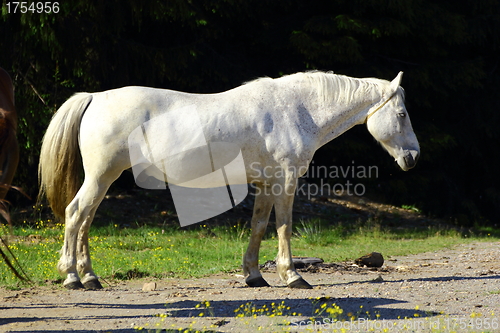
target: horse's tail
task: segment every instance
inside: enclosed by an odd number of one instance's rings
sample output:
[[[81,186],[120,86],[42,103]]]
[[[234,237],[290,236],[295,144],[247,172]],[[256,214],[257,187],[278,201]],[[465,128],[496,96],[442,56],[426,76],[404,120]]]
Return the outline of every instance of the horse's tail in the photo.
[[[78,140],[81,120],[84,113],[88,107],[92,100],[92,95],[88,93],[79,93],[67,100],[54,115],[47,129],[42,142],[38,172],[40,188],[38,199],[40,201],[45,195],[55,215],[64,220],[65,210],[66,207],[76,195],[80,182],[82,164]]]

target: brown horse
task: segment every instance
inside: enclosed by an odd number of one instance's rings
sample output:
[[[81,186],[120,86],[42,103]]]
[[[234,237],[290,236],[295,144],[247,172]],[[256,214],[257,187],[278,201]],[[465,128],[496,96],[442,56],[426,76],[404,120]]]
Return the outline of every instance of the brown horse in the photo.
[[[14,92],[12,80],[8,74],[4,69],[0,68],[0,213],[7,221],[12,229],[10,217],[5,199],[7,193],[10,188],[19,160],[19,149],[16,135],[17,129],[17,116],[14,101]],[[26,274],[9,248],[7,243],[4,239],[0,237],[0,255],[6,264],[19,279],[23,281],[30,281]],[[18,265],[17,269],[14,265]]]
[[[14,93],[12,80],[8,74],[4,69],[0,68],[0,200],[4,199],[11,185],[19,160],[19,149],[16,135],[17,129],[17,116],[14,101]],[[0,209],[6,209],[5,205],[1,205]]]

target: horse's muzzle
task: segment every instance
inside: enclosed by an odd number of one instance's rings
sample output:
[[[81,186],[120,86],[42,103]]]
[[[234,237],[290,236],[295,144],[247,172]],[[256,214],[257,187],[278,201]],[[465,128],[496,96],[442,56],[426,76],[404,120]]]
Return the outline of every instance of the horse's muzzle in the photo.
[[[416,164],[419,158],[420,153],[419,150],[406,150],[404,155],[404,159],[406,166],[407,170],[411,169],[411,168],[415,167]]]

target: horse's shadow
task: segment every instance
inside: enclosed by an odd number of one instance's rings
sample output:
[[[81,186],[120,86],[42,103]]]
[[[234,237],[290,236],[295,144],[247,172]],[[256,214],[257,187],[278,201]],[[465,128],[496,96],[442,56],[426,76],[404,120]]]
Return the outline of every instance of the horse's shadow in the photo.
[[[212,317],[212,318],[235,317],[239,314],[245,316],[251,316],[255,314],[259,316],[285,316],[301,318],[318,316],[317,308],[326,315],[326,311],[321,311],[321,306],[326,303],[326,308],[336,305],[342,310],[342,314],[336,318],[341,319],[348,319],[352,316],[357,318],[376,319],[398,319],[417,315],[422,317],[435,315],[436,314],[423,311],[400,308],[385,308],[381,307],[393,304],[403,304],[408,302],[396,299],[371,297],[345,297],[339,298],[327,297],[319,298],[277,298],[245,300],[224,300],[210,301],[207,307],[203,301],[189,299],[172,302],[165,302],[145,304],[108,304],[88,302],[73,304],[83,310],[90,308],[141,309],[147,310],[157,309],[159,314],[164,313],[171,318]],[[31,308],[39,307],[47,310],[53,308],[61,309],[62,306],[45,304],[33,304]],[[8,322],[12,322],[11,318],[0,319],[0,325]],[[24,318],[18,321],[36,321],[38,318]],[[97,317],[103,319],[109,317],[104,315]],[[127,316],[116,316],[123,319]]]
[[[187,318],[203,316],[217,318],[242,316],[246,317],[265,316],[286,316],[293,322],[295,316],[298,322],[305,317],[312,318],[330,317],[339,320],[349,320],[362,318],[368,320],[395,320],[404,318],[425,317],[434,316],[438,314],[433,312],[397,307],[397,304],[403,304],[408,302],[396,299],[375,297],[343,297],[339,298],[329,297],[321,297],[319,298],[301,298],[297,299],[283,298],[278,298],[254,300],[229,300],[211,301],[207,307],[204,301],[184,300],[166,303],[166,312],[170,318]],[[328,313],[328,309],[337,309],[332,315]],[[392,306],[387,308],[384,306]]]
[[[361,318],[369,320],[397,320],[407,318],[433,317],[439,314],[433,311],[426,311],[398,306],[409,302],[399,299],[376,297],[322,297],[320,298],[283,298],[243,300],[230,300],[210,301],[210,306],[206,307],[204,302],[189,300],[183,300],[166,303],[166,311],[170,317],[198,317],[203,312],[203,316],[222,317],[234,317],[239,314],[249,315],[252,309],[259,310],[250,314],[265,315],[272,314],[298,318],[309,317],[318,317],[318,312],[324,316],[328,316],[325,309],[332,308],[335,304],[343,313],[335,315],[337,320],[349,320],[353,318]],[[396,283],[422,281],[432,281],[441,282],[459,280],[475,280],[500,279],[499,275],[472,277],[450,276],[439,277],[386,280],[381,283]],[[349,284],[378,283],[373,281],[353,281],[334,284],[317,284],[323,288],[333,288]],[[281,310],[275,309],[281,305]],[[265,292],[265,288],[263,288],[263,297]],[[325,308],[320,307],[325,304]],[[264,311],[261,309],[269,309]]]

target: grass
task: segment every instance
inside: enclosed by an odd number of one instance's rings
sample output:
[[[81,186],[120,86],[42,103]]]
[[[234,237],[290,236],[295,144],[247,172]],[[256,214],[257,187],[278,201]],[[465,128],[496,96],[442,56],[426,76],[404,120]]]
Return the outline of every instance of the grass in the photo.
[[[348,224],[338,224],[331,226],[321,226],[322,221],[316,220],[301,223],[297,228],[296,239],[293,244],[294,255],[320,257],[332,262],[350,260],[366,253],[375,251],[381,253],[385,256],[405,255],[433,251],[474,240],[485,239],[499,239],[490,233],[485,235],[468,230],[462,231],[452,228],[440,226],[434,227],[406,229],[384,227],[378,221],[370,220]]]
[[[109,226],[92,229],[90,237],[91,254],[94,269],[101,276],[105,278],[126,278],[148,276],[161,277],[165,276],[194,277],[235,269],[241,257],[244,248],[243,241],[234,236],[235,232],[221,232],[217,229],[210,230],[202,225],[198,230],[183,230],[176,228],[163,229],[156,227],[141,226],[134,228],[120,228],[115,224]],[[47,226],[41,221],[34,226],[26,226],[15,228],[16,240],[9,245],[17,255],[20,262],[25,268],[26,272],[33,280],[41,283],[46,280],[56,280],[60,278],[55,268],[63,240],[63,225],[54,224]],[[16,284],[15,280],[2,264],[1,268],[0,285],[6,285]]]
[[[159,277],[173,276],[183,278],[198,277],[221,272],[238,272],[241,268],[241,259],[247,245],[250,231],[243,223],[216,225],[200,224],[186,228],[162,226],[139,225],[124,227],[114,223],[98,225],[91,229],[90,242],[93,267],[97,274],[105,279],[127,279],[148,276]],[[474,240],[495,240],[499,237],[492,230],[482,233],[458,230],[450,227],[398,228],[384,226],[381,221],[370,219],[363,221],[359,220],[331,225],[324,220],[314,219],[297,222],[292,242],[293,255],[321,257],[325,262],[335,262],[351,260],[371,251],[380,252],[386,257],[433,251]],[[10,241],[11,247],[31,279],[40,285],[48,281],[60,281],[61,278],[55,269],[63,239],[63,226],[51,220],[39,220],[32,222],[25,221],[14,229],[15,238]],[[276,234],[270,226],[261,247],[260,263],[274,259],[278,245]],[[14,288],[19,284],[4,264],[0,264],[0,285]],[[1,234],[7,234],[7,230],[3,230]]]

